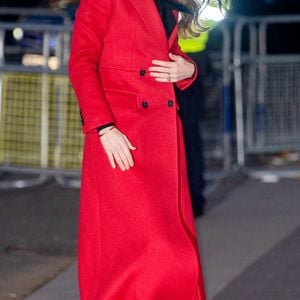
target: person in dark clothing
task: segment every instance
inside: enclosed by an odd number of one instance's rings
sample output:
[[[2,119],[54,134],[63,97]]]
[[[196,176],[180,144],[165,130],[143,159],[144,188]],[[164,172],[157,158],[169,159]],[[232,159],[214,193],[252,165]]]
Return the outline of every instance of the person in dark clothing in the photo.
[[[190,191],[192,203],[193,213],[195,217],[201,217],[204,213],[206,200],[204,194],[205,185],[204,172],[203,142],[199,126],[199,122],[204,116],[205,102],[203,82],[203,78],[207,69],[208,64],[204,52],[198,52],[194,53],[187,53],[195,62],[198,68],[198,74],[196,79],[190,87],[183,91],[175,88],[176,95],[180,105],[180,109],[179,114],[182,122],[185,142],[187,167]]]

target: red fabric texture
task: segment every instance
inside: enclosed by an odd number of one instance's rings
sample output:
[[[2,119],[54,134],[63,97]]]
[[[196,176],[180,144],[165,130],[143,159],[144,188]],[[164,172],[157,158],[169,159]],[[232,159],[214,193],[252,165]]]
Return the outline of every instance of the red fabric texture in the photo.
[[[70,63],[70,77],[76,93],[83,118],[83,130],[85,138],[80,199],[79,230],[79,279],[81,300],[205,300],[203,280],[194,222],[188,188],[182,130],[174,90],[173,83],[159,83],[149,76],[148,70],[153,59],[168,60],[169,52],[189,58],[179,50],[176,27],[168,41],[160,17],[153,1],[129,0],[81,0],[74,27]],[[97,127],[113,121],[137,148],[133,153],[135,166],[127,172],[111,168],[96,131]],[[177,83],[178,87],[182,89],[189,87],[196,75],[195,71],[194,77]],[[144,101],[148,103],[147,107],[143,106]]]

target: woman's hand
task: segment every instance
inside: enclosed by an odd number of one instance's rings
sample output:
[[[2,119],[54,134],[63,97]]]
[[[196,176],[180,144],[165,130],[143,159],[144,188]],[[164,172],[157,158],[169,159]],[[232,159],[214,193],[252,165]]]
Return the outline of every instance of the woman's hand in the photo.
[[[122,171],[128,170],[135,165],[134,163],[131,151],[136,149],[130,142],[126,136],[114,126],[113,126],[100,130],[99,134],[102,145],[106,153],[110,163],[114,170],[118,165]]]
[[[149,68],[150,76],[155,77],[155,80],[161,82],[175,82],[192,77],[195,71],[195,65],[182,57],[171,53],[170,52],[169,56],[172,61],[168,61],[154,60],[151,62],[156,66],[152,66]]]

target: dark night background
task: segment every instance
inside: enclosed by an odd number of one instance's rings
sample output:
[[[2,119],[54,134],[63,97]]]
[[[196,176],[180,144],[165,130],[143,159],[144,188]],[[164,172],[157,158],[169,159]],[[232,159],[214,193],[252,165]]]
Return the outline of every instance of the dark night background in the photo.
[[[232,12],[235,14],[245,15],[249,16],[254,15],[279,15],[296,14],[300,14],[300,0],[264,0],[260,1],[254,0],[233,0],[233,8]],[[268,37],[267,41],[269,54],[296,54],[300,53],[300,46],[299,42],[295,38],[295,33],[300,32],[300,23],[292,23],[290,24],[270,25],[268,28]]]
[[[259,1],[255,0],[233,0],[233,11],[238,14],[249,15],[259,15],[282,14],[296,14],[300,12],[300,0],[263,0]]]

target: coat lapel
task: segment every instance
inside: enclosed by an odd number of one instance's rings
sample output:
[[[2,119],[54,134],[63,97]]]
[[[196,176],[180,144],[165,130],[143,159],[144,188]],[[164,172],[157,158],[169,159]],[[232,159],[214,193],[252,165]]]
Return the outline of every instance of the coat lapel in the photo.
[[[168,42],[163,25],[162,21],[160,17],[159,13],[153,0],[141,1],[143,0],[128,0],[131,1],[134,6],[145,23],[148,27],[151,32],[161,46],[168,48]]]

